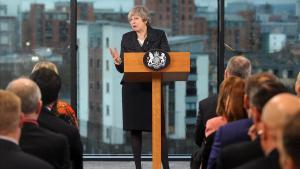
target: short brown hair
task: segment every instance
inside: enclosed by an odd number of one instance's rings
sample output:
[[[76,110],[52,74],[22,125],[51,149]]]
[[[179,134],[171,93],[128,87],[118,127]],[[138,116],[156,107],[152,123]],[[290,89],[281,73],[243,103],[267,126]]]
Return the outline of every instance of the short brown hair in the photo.
[[[262,112],[262,110],[264,106],[267,102],[270,99],[274,96],[280,93],[288,92],[287,88],[284,85],[276,76],[270,73],[263,72],[265,73],[260,73],[250,76],[247,80],[245,90],[251,104],[256,107],[259,112]]]
[[[0,90],[0,134],[4,134],[4,135],[14,131],[16,129],[17,129],[20,119],[21,107],[21,102],[18,96],[17,96],[13,93],[9,91]]]
[[[243,99],[244,93],[245,81],[242,79],[238,77],[232,76],[230,76],[223,81],[221,85],[220,92],[218,96],[217,113],[218,115],[226,117],[227,121],[232,121],[244,118],[247,118],[247,113],[243,106]]]
[[[41,68],[46,68],[52,70],[56,73],[59,74],[57,66],[52,62],[48,61],[39,61],[41,62],[37,62],[34,66],[32,70],[32,73]]]

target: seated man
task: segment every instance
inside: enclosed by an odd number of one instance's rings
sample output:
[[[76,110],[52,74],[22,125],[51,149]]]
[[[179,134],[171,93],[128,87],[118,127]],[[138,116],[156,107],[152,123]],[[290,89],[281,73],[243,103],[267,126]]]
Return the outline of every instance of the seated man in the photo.
[[[258,158],[263,157],[262,146],[261,148],[259,140],[257,137],[254,141],[235,144],[229,145],[227,143],[232,143],[235,137],[230,138],[229,139],[225,133],[220,133],[222,137],[221,139],[216,139],[216,141],[223,140],[223,144],[220,141],[217,145],[217,141],[215,144],[212,151],[215,150],[215,153],[210,155],[210,160],[209,164],[213,168],[217,165],[217,169],[225,169],[234,168],[239,166],[250,161]],[[273,75],[269,73],[259,73],[248,78],[245,89],[246,89],[246,97],[249,99],[248,104],[248,114],[251,118],[255,126],[257,126],[261,123],[261,119],[262,113],[263,108],[269,99],[278,94],[283,93],[288,91],[283,84]],[[237,123],[227,127],[231,127],[225,130],[235,132],[235,128],[241,128],[241,124]],[[217,164],[215,163],[218,156]],[[239,135],[243,133],[235,133]],[[244,135],[247,133],[244,130]],[[225,148],[224,144],[228,145]],[[235,135],[234,133],[229,136]],[[224,141],[226,139],[226,143]]]
[[[282,133],[280,133],[280,136],[278,144],[278,148],[280,155],[280,160],[281,168],[284,169],[300,169],[300,154],[299,150],[300,134],[299,129],[300,131],[300,112],[299,112],[294,116],[293,116],[286,121],[285,121]]]
[[[68,124],[64,121],[58,118],[51,110],[54,104],[57,100],[61,86],[61,80],[58,74],[51,70],[44,68],[40,68],[42,69],[37,70],[30,75],[30,79],[31,79],[38,85],[40,89],[42,94],[42,98],[43,106],[38,121],[39,125],[54,132],[62,134],[67,137],[70,148],[70,157],[71,161],[72,169],[82,169],[83,165],[82,152],[83,150],[79,132],[77,128]]]
[[[217,116],[216,112],[218,95],[213,95],[209,97],[200,101],[199,104],[199,109],[197,118],[195,126],[194,135],[195,142],[200,148],[205,137],[206,122],[210,119]],[[225,79],[232,76],[239,77],[243,79],[247,79],[250,76],[251,72],[251,62],[245,56],[241,55],[237,55],[237,56],[232,57],[228,62],[227,66],[224,72],[224,79]]]
[[[19,140],[21,133],[21,126],[22,126],[21,122],[23,117],[21,111],[21,102],[19,98],[14,94],[8,91],[0,90],[0,149],[0,164],[1,168],[6,169],[53,169],[53,167],[48,163],[28,154],[24,153],[18,145]]]
[[[20,148],[27,153],[31,154],[44,160],[48,162],[53,165],[57,169],[70,169],[70,162],[69,149],[67,139],[64,135],[54,133],[49,130],[39,127],[37,120],[39,116],[42,104],[41,97],[40,89],[32,80],[25,78],[19,78],[9,83],[6,90],[10,91],[14,93],[21,98],[22,106],[22,111],[24,114],[24,123],[22,128],[22,132],[20,140]]]
[[[289,118],[300,112],[300,100],[296,96],[286,93],[280,94],[275,96],[269,100],[263,110],[262,121],[259,129],[261,134],[260,137],[260,142],[265,156],[261,158],[245,164],[237,168],[239,169],[262,169],[266,168],[271,169],[280,169],[279,163],[279,155],[277,147],[281,132],[283,128],[284,121]]]

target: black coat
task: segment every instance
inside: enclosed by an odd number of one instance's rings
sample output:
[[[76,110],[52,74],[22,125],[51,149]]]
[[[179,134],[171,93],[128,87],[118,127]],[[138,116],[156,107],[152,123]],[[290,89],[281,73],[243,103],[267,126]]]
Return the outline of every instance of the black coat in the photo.
[[[0,168],[7,169],[54,169],[51,165],[44,161],[39,159],[38,158],[31,155],[23,152],[19,146],[12,142],[2,139],[0,139]]]
[[[151,82],[136,83],[130,82],[124,82],[124,76],[121,82],[122,86],[122,97],[123,119],[123,130],[134,130],[151,131],[152,121],[152,87]],[[121,51],[120,56],[123,61],[124,51],[125,52],[146,52],[151,49],[161,49],[165,51],[170,51],[166,36],[164,31],[148,27],[147,32],[147,37],[141,47],[137,40],[137,35],[135,31],[128,32],[123,35],[121,43]],[[115,66],[120,73],[124,73],[124,65],[122,61],[122,64]]]
[[[217,101],[218,95],[214,94],[214,95],[200,101],[199,104],[198,114],[195,126],[194,135],[195,142],[200,148],[201,146],[203,141],[205,137],[205,131],[207,119],[208,120],[212,118],[217,116],[216,115]]]
[[[243,165],[236,168],[237,169],[280,169],[279,158],[279,154],[277,150],[276,149],[272,151],[271,151],[269,155],[247,163]]]
[[[70,157],[72,168],[73,169],[82,169],[83,167],[83,159],[82,157],[83,149],[80,136],[78,129],[68,124],[64,121],[60,119],[51,112],[46,108],[44,107],[42,110],[38,120],[39,125],[53,132],[63,134],[68,140],[70,151]]]
[[[230,145],[221,150],[217,161],[217,169],[231,169],[237,167],[246,163],[253,160],[260,158],[264,156],[263,151],[261,147],[259,139],[257,139],[253,141],[249,141],[236,144]]]
[[[38,125],[33,123],[25,122],[22,128],[22,132],[19,143],[23,151],[46,161],[52,165],[57,169],[69,169],[70,167],[70,161],[69,148],[68,144],[67,139],[64,135],[58,134],[55,133],[43,128],[38,126]]]

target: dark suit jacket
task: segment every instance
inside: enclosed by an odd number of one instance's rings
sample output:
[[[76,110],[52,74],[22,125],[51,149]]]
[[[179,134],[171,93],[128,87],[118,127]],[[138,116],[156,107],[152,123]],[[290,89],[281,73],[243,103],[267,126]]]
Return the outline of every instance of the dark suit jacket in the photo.
[[[68,124],[62,120],[57,117],[47,109],[48,108],[43,107],[40,115],[38,121],[41,127],[45,128],[52,131],[53,132],[62,134],[67,137],[70,148],[70,154],[71,164],[73,169],[82,169],[83,167],[83,161],[82,156],[83,150],[79,132],[78,129]]]
[[[268,156],[264,157],[258,159],[245,164],[236,168],[237,169],[280,169],[279,160],[279,154],[277,150],[273,150]]]
[[[259,138],[254,141],[244,142],[236,144],[230,145],[221,150],[217,162],[217,169],[231,169],[246,163],[252,160],[254,160],[264,156],[260,143]]]
[[[122,86],[123,126],[123,130],[133,130],[152,131],[152,87],[151,82],[144,82],[140,83],[132,82],[124,82],[124,76],[121,82]],[[121,51],[120,56],[123,61],[124,52],[146,52],[151,49],[161,49],[165,51],[170,51],[166,36],[164,31],[158,29],[154,29],[148,26],[147,31],[147,37],[141,47],[137,40],[137,35],[135,31],[128,32],[123,35],[121,43]],[[125,72],[124,71],[124,61],[120,65],[116,65],[116,69],[121,73]]]
[[[245,141],[250,141],[250,139],[248,135],[248,130],[252,124],[252,120],[248,119],[242,119],[232,122],[231,122],[219,128],[216,133],[208,161],[207,169],[214,169],[216,166],[216,161],[220,150],[228,145]]]
[[[39,159],[38,158],[31,155],[23,152],[19,146],[14,143],[13,142],[2,139],[0,139],[0,168],[3,169],[54,169],[51,165],[44,161]]]
[[[195,142],[200,148],[205,136],[205,128],[207,120],[217,116],[216,114],[217,100],[218,97],[217,94],[215,94],[213,95],[200,101],[199,104],[198,114],[195,126],[194,135]]]
[[[67,139],[64,135],[54,133],[48,130],[38,126],[38,125],[33,123],[25,122],[22,128],[22,132],[21,137],[19,142],[22,149],[25,152],[35,156],[46,161],[56,168],[57,169],[69,169],[70,167],[70,161],[69,148],[68,144]]]

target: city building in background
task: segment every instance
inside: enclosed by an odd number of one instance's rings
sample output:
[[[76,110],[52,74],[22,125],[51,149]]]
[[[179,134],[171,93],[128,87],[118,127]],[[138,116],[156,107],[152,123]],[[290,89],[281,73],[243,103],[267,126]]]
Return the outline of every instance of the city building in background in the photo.
[[[122,114],[121,87],[120,82],[123,75],[117,72],[109,52],[109,47],[116,48],[120,51],[120,43],[122,35],[130,30],[129,25],[115,22],[105,21],[98,21],[94,22],[84,21],[79,21],[77,31],[78,33],[77,40],[79,48],[77,57],[80,64],[78,66],[78,102],[80,103],[78,107],[80,123],[81,124],[80,129],[82,136],[85,140],[87,150],[88,152],[97,153],[109,152],[109,145],[113,146],[117,145],[124,144],[124,136],[122,128],[123,124],[122,119]]]

